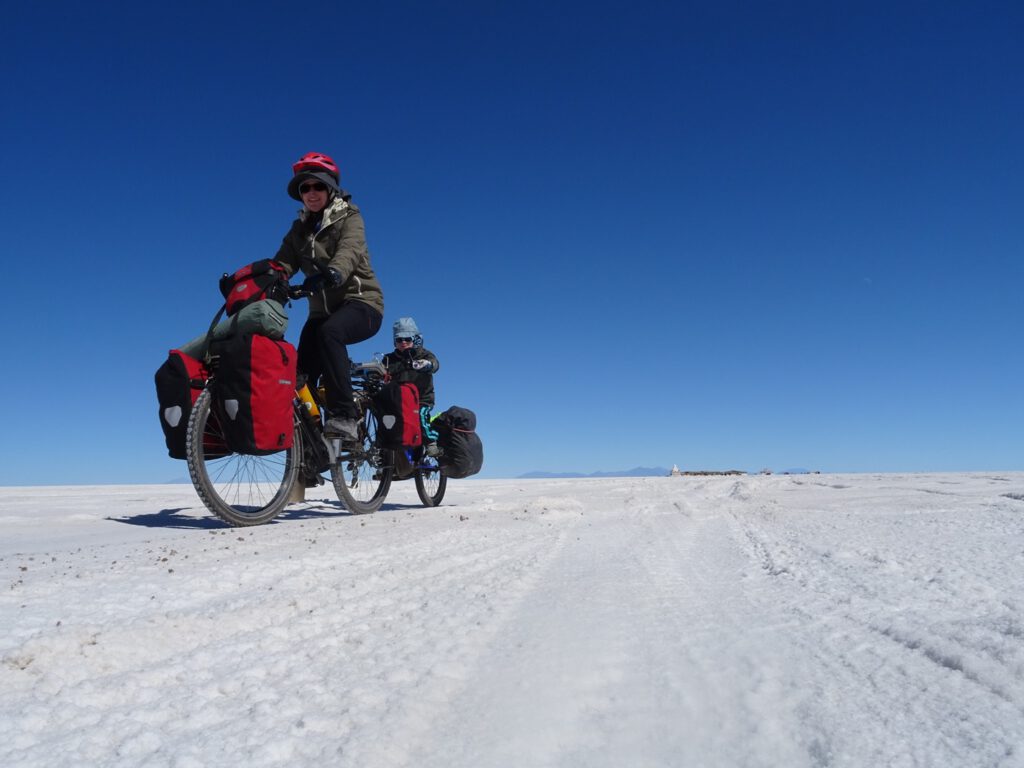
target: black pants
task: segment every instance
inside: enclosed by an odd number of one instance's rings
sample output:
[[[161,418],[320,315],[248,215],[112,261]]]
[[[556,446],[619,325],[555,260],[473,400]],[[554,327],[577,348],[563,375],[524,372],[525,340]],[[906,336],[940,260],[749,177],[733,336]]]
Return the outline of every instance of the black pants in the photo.
[[[357,416],[353,400],[350,373],[350,360],[346,345],[364,341],[377,333],[382,323],[382,316],[377,310],[361,301],[348,301],[326,318],[310,318],[304,326],[300,335],[297,364],[300,371],[306,374],[310,385],[314,386],[322,376],[326,393],[326,406],[330,414],[351,417]]]

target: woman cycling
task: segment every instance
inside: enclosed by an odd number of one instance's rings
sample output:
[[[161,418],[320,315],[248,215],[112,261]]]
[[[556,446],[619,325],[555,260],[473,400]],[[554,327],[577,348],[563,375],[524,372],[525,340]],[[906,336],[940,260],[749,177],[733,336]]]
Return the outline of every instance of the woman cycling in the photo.
[[[324,430],[328,435],[350,440],[357,439],[357,409],[353,400],[347,345],[363,341],[373,336],[381,326],[384,306],[381,288],[372,268],[366,243],[363,218],[348,193],[340,188],[338,168],[332,159],[324,154],[312,152],[303,156],[292,166],[293,176],[288,185],[288,195],[304,204],[285,237],[275,259],[284,265],[290,276],[301,270],[307,277],[302,287],[310,291],[309,318],[301,331],[298,349],[298,366],[313,387],[322,376],[326,394],[327,419]]]

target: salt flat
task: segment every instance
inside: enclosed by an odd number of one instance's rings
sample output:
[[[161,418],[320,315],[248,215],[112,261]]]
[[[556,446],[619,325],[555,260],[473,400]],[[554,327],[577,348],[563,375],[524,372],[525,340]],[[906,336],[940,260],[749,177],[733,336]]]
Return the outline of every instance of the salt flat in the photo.
[[[291,507],[278,521],[259,528],[229,529],[205,512],[190,486],[0,487],[0,765],[7,766],[476,766],[1021,766],[1024,758],[1024,473],[973,473],[470,481],[452,482],[442,508],[422,508],[411,483],[396,484],[383,510],[371,516],[350,516],[326,496]]]

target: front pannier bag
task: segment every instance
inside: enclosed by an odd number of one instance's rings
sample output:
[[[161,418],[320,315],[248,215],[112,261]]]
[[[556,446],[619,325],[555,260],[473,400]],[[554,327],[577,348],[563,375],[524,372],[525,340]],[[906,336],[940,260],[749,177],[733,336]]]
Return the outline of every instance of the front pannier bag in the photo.
[[[211,351],[219,357],[213,386],[215,406],[221,422],[228,447],[237,454],[264,455],[290,448],[293,443],[293,400],[295,396],[296,350],[290,343],[260,335],[240,334],[212,344]]]
[[[170,350],[167,360],[158,369],[155,375],[155,382],[158,400],[160,421],[164,434],[169,457],[177,459],[186,459],[186,441],[188,422],[195,402],[202,391],[208,378],[207,369],[201,361],[179,350]]]
[[[476,417],[474,411],[456,406],[452,406],[431,421],[431,426],[438,434],[437,442],[441,452],[439,459],[440,470],[443,475],[454,479],[467,477],[479,473],[483,462],[482,442],[476,432]]]

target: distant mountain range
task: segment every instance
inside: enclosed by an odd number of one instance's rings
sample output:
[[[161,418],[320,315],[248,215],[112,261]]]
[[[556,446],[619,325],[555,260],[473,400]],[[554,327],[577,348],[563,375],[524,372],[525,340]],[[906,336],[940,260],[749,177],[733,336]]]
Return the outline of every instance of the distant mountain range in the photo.
[[[630,477],[668,476],[671,469],[660,467],[637,467],[627,470],[585,473],[564,472],[560,473],[539,471],[534,471],[517,476],[522,479],[545,479],[568,478]]]

